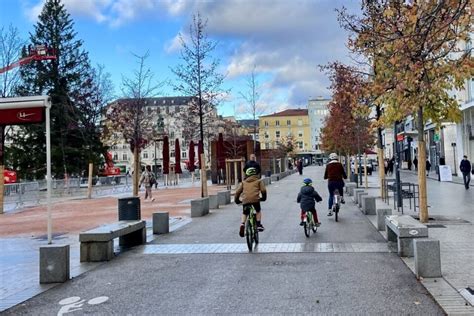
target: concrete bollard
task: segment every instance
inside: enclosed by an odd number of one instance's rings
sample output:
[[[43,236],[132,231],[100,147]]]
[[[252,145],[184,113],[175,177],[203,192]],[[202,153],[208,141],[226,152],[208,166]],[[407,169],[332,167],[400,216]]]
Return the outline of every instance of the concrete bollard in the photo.
[[[352,195],[351,190],[352,189],[356,188],[357,186],[357,184],[353,182],[350,182],[345,184],[345,191],[348,195]]]
[[[219,207],[218,197],[217,194],[215,195],[209,195],[209,208],[212,209],[218,209]]]
[[[376,215],[376,198],[372,196],[362,196],[361,199],[362,203],[361,204],[361,209],[364,214],[369,215]]]
[[[368,194],[367,192],[362,192],[358,194],[357,199],[357,203],[359,208],[362,208],[362,198],[369,195]]]
[[[41,284],[46,283],[62,283],[70,279],[70,245],[48,245],[46,246],[40,246],[40,277],[39,279]]]
[[[153,234],[164,234],[169,233],[169,212],[157,212],[152,214]]]
[[[377,227],[379,231],[386,231],[385,216],[390,215],[392,215],[392,210],[390,209],[376,209],[377,221]]]
[[[441,271],[440,248],[440,244],[439,240],[434,239],[430,238],[420,238],[413,240],[413,245],[415,265],[415,273],[418,279],[421,277],[428,278],[442,277]]]
[[[231,194],[230,190],[224,190],[226,191],[221,191],[217,192],[218,198],[218,204],[221,205],[226,205],[231,203]]]
[[[364,192],[364,190],[362,189],[354,189],[353,192],[352,198],[354,203],[357,204],[358,202],[358,194],[362,192]]]
[[[209,212],[209,198],[207,197],[191,200],[191,217],[199,217],[207,215]]]

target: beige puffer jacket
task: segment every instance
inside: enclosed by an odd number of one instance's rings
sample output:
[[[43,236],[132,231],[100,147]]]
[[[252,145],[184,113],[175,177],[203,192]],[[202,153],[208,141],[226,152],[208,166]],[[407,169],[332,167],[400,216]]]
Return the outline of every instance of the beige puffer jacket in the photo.
[[[262,193],[262,197],[266,198],[266,189],[264,183],[259,179],[257,175],[253,175],[245,179],[239,186],[235,194],[235,201],[241,200],[243,204],[255,203],[260,201],[260,193]]]

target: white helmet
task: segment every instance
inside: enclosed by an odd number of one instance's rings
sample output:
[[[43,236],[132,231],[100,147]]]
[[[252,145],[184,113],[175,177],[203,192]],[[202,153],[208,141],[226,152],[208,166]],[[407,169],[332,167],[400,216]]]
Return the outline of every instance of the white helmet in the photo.
[[[337,160],[338,159],[338,155],[336,153],[332,153],[329,155],[329,159],[332,160]]]

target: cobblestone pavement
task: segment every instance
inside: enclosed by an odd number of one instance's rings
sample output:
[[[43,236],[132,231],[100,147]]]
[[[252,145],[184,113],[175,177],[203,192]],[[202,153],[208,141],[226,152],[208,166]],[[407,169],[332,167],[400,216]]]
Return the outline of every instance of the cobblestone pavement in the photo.
[[[342,208],[339,222],[325,215],[327,199],[326,185],[322,178],[323,169],[319,166],[304,169],[305,176],[314,178],[314,185],[325,200],[317,206],[322,224],[315,235],[308,239],[299,225],[299,208],[295,201],[303,177],[295,174],[268,187],[268,200],[262,204],[265,230],[261,235],[257,252],[249,254],[245,250],[245,241],[237,235],[240,222],[241,206],[227,205],[201,218],[193,218],[190,224],[182,226],[169,234],[159,235],[146,245],[133,248],[114,259],[6,311],[4,315],[21,315],[25,314],[48,315],[65,313],[75,309],[80,314],[121,315],[185,315],[260,314],[283,315],[307,314],[332,315],[379,315],[383,314],[420,315],[443,315],[442,311],[430,295],[398,256],[388,250],[384,239],[354,205],[348,202]]]

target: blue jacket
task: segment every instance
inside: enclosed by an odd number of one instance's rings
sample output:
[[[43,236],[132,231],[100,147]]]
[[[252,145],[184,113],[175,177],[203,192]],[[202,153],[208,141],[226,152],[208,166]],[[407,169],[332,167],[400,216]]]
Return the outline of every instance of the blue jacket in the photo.
[[[460,168],[461,172],[465,173],[469,173],[471,170],[471,164],[468,159],[463,159],[460,164]]]
[[[301,188],[297,198],[297,202],[300,203],[300,206],[303,211],[309,211],[313,209],[315,209],[315,201],[318,202],[322,201],[321,197],[315,190],[312,186],[306,186],[306,185]]]

